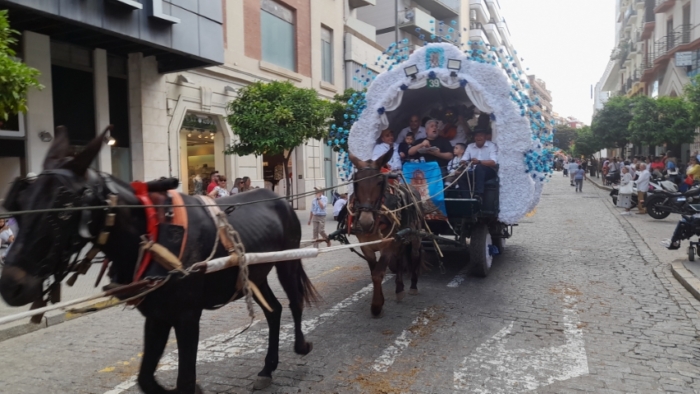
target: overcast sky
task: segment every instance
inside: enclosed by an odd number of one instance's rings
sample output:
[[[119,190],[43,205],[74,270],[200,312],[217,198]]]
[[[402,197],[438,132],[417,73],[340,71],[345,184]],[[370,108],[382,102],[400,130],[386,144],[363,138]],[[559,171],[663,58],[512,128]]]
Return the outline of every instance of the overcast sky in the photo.
[[[508,24],[514,45],[520,57],[524,59],[524,67],[529,68],[528,74],[534,74],[539,78],[544,80],[553,97],[553,109],[561,116],[574,116],[586,124],[590,124],[593,108],[590,90],[601,78],[614,45],[615,13],[615,0],[499,0],[503,16]]]

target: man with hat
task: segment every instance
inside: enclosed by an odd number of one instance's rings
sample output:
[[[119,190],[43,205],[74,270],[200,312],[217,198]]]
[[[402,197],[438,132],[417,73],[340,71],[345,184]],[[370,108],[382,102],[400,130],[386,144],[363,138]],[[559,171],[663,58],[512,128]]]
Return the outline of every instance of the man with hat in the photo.
[[[313,225],[313,247],[317,249],[319,244],[318,239],[325,239],[328,247],[330,247],[331,243],[325,231],[326,212],[327,202],[327,197],[323,194],[323,190],[317,187],[314,187],[315,195],[312,201],[311,210],[308,225]],[[320,235],[323,238],[319,238]]]
[[[467,175],[473,179],[473,191],[476,196],[482,197],[484,193],[485,182],[489,180],[497,177],[497,164],[498,148],[495,143],[488,141],[486,137],[490,130],[486,123],[484,116],[488,117],[488,114],[482,114],[479,119],[479,123],[473,132],[474,136],[474,143],[469,144],[462,158],[462,162],[471,163],[472,165]]]

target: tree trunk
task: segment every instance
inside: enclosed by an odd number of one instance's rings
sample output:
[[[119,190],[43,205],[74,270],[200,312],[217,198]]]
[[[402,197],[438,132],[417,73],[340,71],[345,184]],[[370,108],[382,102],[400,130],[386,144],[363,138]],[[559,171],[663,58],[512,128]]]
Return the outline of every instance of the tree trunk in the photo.
[[[286,194],[287,200],[290,204],[291,202],[291,198],[290,200],[291,192],[291,180],[289,176],[288,164],[289,158],[290,158],[293,151],[294,150],[289,150],[289,152],[284,157],[283,165],[284,171],[284,177],[286,184]]]

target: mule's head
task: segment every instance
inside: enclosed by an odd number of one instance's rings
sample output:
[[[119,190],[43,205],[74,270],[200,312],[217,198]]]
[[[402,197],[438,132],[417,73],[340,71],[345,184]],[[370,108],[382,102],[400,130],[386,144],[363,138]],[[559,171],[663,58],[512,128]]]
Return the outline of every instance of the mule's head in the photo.
[[[375,161],[363,161],[351,154],[349,156],[350,160],[357,170],[353,176],[353,199],[352,208],[358,217],[357,222],[363,232],[372,232],[375,226],[376,215],[381,208],[387,183],[387,177],[381,173],[381,169],[389,161],[393,154],[393,148],[391,148],[385,154]]]
[[[65,270],[71,255],[78,252],[87,242],[78,235],[83,212],[79,211],[63,211],[61,212],[39,212],[16,216],[19,231],[4,261],[5,265],[0,276],[0,294],[9,305],[20,306],[39,299],[42,295],[44,281],[53,274],[57,276]],[[17,179],[5,199],[4,206],[8,211],[28,210],[33,211],[89,205],[96,197],[88,186],[88,168],[99,152],[106,133],[109,129],[89,143],[81,153],[72,157],[67,131],[60,125],[56,130],[55,137],[44,161],[43,171],[35,180]]]

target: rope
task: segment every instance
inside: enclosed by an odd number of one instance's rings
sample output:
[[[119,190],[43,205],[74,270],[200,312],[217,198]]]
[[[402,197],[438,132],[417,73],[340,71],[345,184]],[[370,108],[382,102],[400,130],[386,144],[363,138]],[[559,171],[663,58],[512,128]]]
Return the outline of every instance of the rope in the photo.
[[[315,194],[320,191],[323,192],[335,189],[339,187],[349,185],[354,183],[354,181],[350,181],[330,187],[289,196],[283,196],[272,198],[240,203],[218,204],[199,204],[195,205],[191,204],[165,205],[115,205],[111,208],[133,209],[156,208],[171,208],[208,207],[212,206],[223,207],[238,207],[279,200],[297,200],[307,196]],[[33,214],[76,211],[91,210],[104,210],[108,208],[107,206],[89,206],[87,207],[72,207],[54,208],[31,210],[15,211],[4,213],[0,213],[0,217],[7,216],[17,216],[29,214]],[[367,178],[382,176],[386,174],[377,174]]]

